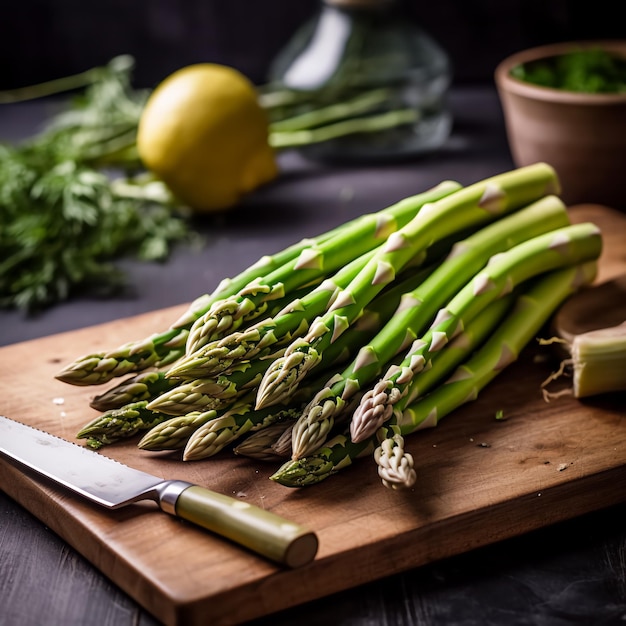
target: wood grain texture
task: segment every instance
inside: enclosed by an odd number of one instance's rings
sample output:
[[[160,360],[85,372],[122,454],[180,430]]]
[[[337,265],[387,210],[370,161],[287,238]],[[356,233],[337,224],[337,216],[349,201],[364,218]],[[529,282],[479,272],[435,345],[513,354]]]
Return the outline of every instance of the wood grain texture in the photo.
[[[203,462],[181,463],[177,454],[138,452],[134,441],[105,448],[106,455],[161,477],[185,479],[240,498],[310,526],[320,537],[320,551],[314,563],[300,570],[284,570],[199,529],[161,513],[149,502],[110,513],[44,483],[32,480],[5,462],[0,462],[0,486],[10,496],[38,517],[140,604],[166,624],[234,623],[249,620],[421,565],[623,501],[626,483],[626,425],[623,395],[580,402],[565,398],[546,405],[538,389],[551,364],[537,361],[539,347],[532,346],[474,402],[446,418],[438,428],[411,437],[407,443],[416,460],[419,479],[414,489],[403,494],[382,488],[373,462],[365,459],[315,487],[292,491],[267,480],[274,468],[225,453]],[[0,349],[0,378],[4,385],[0,413],[72,440],[78,428],[97,414],[88,407],[88,399],[103,389],[71,387],[53,379],[60,366],[84,353],[107,349],[164,328],[183,310],[179,307],[10,346]],[[573,221],[594,220],[603,230],[606,237],[599,278],[600,282],[626,270],[626,215],[593,206],[572,209]],[[500,409],[508,419],[494,419]]]

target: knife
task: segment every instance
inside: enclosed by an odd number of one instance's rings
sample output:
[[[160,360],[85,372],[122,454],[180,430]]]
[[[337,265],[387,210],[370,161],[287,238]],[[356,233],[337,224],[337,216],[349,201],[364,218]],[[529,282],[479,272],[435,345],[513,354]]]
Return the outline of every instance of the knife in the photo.
[[[275,562],[294,568],[308,564],[314,559],[318,546],[317,535],[304,527],[287,520],[269,511],[185,481],[177,480],[165,480],[122,464],[99,453],[11,419],[0,415],[0,455],[13,463],[31,470],[109,509],[115,509],[144,500],[154,500],[164,512],[184,519],[231,540]]]

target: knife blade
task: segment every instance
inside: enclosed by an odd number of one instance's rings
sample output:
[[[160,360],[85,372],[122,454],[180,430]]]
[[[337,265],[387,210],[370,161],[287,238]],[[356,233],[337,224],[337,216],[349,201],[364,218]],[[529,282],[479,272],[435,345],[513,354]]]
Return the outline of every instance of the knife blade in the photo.
[[[228,539],[280,564],[293,568],[309,564],[315,557],[319,545],[316,534],[302,526],[264,509],[183,480],[166,480],[127,466],[100,453],[70,442],[46,432],[0,415],[0,455],[21,468],[26,468],[108,509],[115,509],[144,500],[155,501],[162,511],[186,520]]]

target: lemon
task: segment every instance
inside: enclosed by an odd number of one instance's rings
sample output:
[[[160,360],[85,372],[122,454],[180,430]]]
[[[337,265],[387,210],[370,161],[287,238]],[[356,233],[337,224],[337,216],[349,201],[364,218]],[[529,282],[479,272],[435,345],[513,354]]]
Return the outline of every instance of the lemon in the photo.
[[[233,68],[218,64],[202,63],[185,67],[173,73],[157,86],[150,96],[142,113],[138,127],[137,148],[144,165],[165,183],[176,197],[197,212],[221,211],[235,206],[243,196],[274,179],[278,173],[275,155],[268,143],[268,121],[253,84],[242,74]]]

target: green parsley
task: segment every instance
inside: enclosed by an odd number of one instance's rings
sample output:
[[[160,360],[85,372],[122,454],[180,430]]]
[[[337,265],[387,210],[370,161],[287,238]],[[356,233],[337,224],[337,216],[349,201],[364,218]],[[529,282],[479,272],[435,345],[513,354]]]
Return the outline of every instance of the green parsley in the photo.
[[[573,92],[605,94],[611,94],[626,93],[626,58],[621,57],[604,50],[592,48],[575,50],[569,53],[555,56],[545,60],[531,62],[519,65],[512,69],[511,74],[517,79],[542,86]]]
[[[146,95],[129,87],[132,59],[119,56],[106,66],[81,75],[92,81],[71,106],[51,119],[42,133],[17,146],[0,143],[0,307],[20,309],[29,312],[63,301],[79,291],[95,291],[99,294],[109,294],[124,285],[125,277],[113,261],[124,256],[154,261],[166,259],[173,243],[189,236],[188,224],[163,184],[135,174],[143,171],[135,150],[136,129]],[[38,92],[20,90],[20,96]]]

